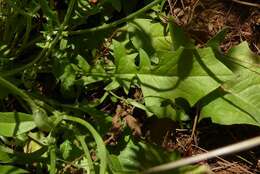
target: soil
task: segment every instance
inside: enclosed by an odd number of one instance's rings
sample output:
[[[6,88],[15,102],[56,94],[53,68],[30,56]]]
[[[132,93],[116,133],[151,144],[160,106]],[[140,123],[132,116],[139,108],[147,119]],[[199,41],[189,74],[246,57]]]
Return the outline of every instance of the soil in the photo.
[[[259,2],[252,0],[251,2],[258,6],[258,8],[250,5],[241,4],[244,2],[250,2],[243,0],[242,2],[235,0],[173,0],[170,6],[171,12],[175,19],[176,23],[184,27],[186,30],[197,43],[201,45],[205,44],[209,39],[225,27],[229,28],[229,31],[226,37],[221,46],[223,51],[227,51],[231,47],[238,44],[242,41],[247,41],[250,45],[250,47],[255,53],[260,54],[260,11]]]

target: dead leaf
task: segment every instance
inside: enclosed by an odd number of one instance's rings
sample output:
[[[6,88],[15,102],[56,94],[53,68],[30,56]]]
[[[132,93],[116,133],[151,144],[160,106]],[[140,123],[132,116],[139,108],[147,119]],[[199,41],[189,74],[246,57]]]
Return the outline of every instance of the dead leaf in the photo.
[[[133,135],[137,136],[141,136],[142,135],[141,128],[141,124],[136,118],[131,115],[128,114],[128,115],[124,117],[124,118],[126,122],[126,123],[131,130],[133,131]]]

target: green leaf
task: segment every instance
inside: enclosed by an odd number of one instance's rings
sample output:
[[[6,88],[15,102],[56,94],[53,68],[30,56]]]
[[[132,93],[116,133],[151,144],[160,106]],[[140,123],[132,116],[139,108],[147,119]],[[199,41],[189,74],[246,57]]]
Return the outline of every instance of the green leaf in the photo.
[[[3,152],[1,148],[0,150],[0,159],[1,163],[8,163],[13,161],[13,156],[10,154],[4,151]]]
[[[170,36],[165,36],[164,26],[158,22],[156,23],[151,20],[147,19],[136,19],[132,21],[132,22],[128,24],[128,30],[130,37],[130,39],[135,48],[138,50],[141,48],[150,56],[155,56],[156,51],[161,50],[168,50],[168,51],[172,50],[171,41]]]
[[[178,154],[175,152],[168,152],[158,147],[153,146],[148,144],[145,144],[141,142],[134,142],[130,139],[126,146],[120,153],[117,157],[114,155],[110,155],[110,168],[112,169],[113,173],[121,174],[134,173],[138,173],[147,169],[151,167],[171,161],[175,160],[179,158]]]
[[[63,37],[60,41],[60,50],[65,50],[67,48],[68,40],[64,38]]]
[[[222,29],[212,38],[207,42],[207,46],[214,48],[212,49],[218,51],[220,50],[220,47],[219,47],[221,43],[225,38],[226,35],[228,31],[228,28],[224,28]]]
[[[71,65],[69,64],[66,66],[65,66],[63,74],[60,76],[61,84],[62,82],[62,87],[63,87],[65,91],[69,90],[71,86],[75,83],[75,80],[76,76],[75,71]]]
[[[116,80],[122,85],[120,86],[126,85],[129,87],[133,78],[138,77],[144,97],[145,105],[155,114],[160,117],[168,117],[176,119],[178,114],[175,111],[171,106],[162,106],[162,102],[166,100],[174,101],[174,99],[181,97],[186,99],[192,106],[199,100],[206,95],[217,88],[223,83],[233,77],[233,73],[216,58],[212,48],[205,48],[201,49],[197,48],[185,48],[181,47],[175,51],[162,51],[156,50],[156,54],[159,58],[159,62],[156,66],[152,64],[145,50],[139,48],[139,66],[135,66],[136,58],[134,59],[134,54],[127,55],[125,46],[117,41],[113,42],[114,48],[115,64],[117,65],[117,69],[115,73]]]
[[[259,73],[260,60],[260,56],[259,56],[255,54],[251,51],[247,42],[243,42],[238,45],[230,49],[227,55],[222,59],[226,59],[226,64],[231,70],[237,74],[243,74],[243,71],[251,70],[254,71],[258,71]]]
[[[160,57],[161,59],[159,65],[152,70],[152,71],[140,74],[137,75],[140,81],[144,97],[145,102],[147,106],[153,106],[155,105],[160,106],[161,101],[167,99],[173,100],[179,97],[185,98],[192,106],[201,98],[220,86],[220,84],[232,77],[232,72],[220,62],[216,59],[213,52],[211,48],[198,49],[194,50],[180,48],[176,51],[160,52]]]
[[[49,7],[48,2],[49,1],[43,0],[38,0],[41,6],[41,8],[44,14],[46,15],[47,19],[52,20],[58,23],[59,23],[56,13]]]
[[[169,29],[173,46],[174,50],[178,50],[181,47],[191,48],[195,46],[194,45],[192,41],[186,34],[183,29],[174,22],[173,17],[170,17],[169,20]]]
[[[69,140],[65,140],[60,146],[60,148],[62,155],[63,159],[67,160],[69,158],[71,150],[72,150],[71,142]]]
[[[8,89],[1,86],[0,87],[0,99],[3,99],[8,96],[9,92],[9,90]]]
[[[260,90],[260,81],[259,74],[254,74],[253,72],[245,73],[240,77],[223,85],[223,89],[228,92],[217,92],[214,97],[210,98],[208,103],[204,106],[201,112],[201,118],[210,117],[213,122],[226,125],[235,124],[250,124],[260,126],[260,96],[258,92],[255,92]]]
[[[92,116],[96,123],[99,133],[102,135],[106,134],[110,127],[112,123],[111,124],[112,120],[112,117],[104,112],[97,109],[89,106],[85,104],[79,106],[80,110],[84,111],[85,112],[91,116]]]
[[[72,142],[68,140],[66,140],[60,145],[60,149],[63,159],[67,161],[71,161],[75,160],[75,158],[79,157],[82,153],[82,152],[76,145],[72,144]]]
[[[111,4],[119,13],[121,11],[122,7],[121,0],[107,0],[107,2],[111,3]]]
[[[146,52],[142,49],[139,50],[140,62],[139,69],[139,73],[148,72],[151,70],[151,62],[149,57]]]
[[[22,174],[29,173],[29,172],[25,170],[14,166],[8,165],[0,165],[0,168],[1,174]]]
[[[78,66],[82,69],[84,73],[89,73],[91,67],[90,66],[86,60],[80,55],[76,55],[78,56],[76,58],[78,62]]]
[[[51,130],[54,126],[53,121],[52,123],[48,116],[46,112],[41,108],[36,108],[33,110],[33,114],[34,122],[39,129],[47,132],[51,131]]]
[[[223,83],[233,77],[233,73],[223,64],[216,58],[212,48],[195,48],[192,43],[187,37],[181,28],[173,23],[170,23],[170,30],[173,41],[173,47],[178,50],[172,51],[171,46],[171,42],[168,35],[165,36],[164,27],[158,23],[154,23],[150,20],[146,19],[137,19],[129,24],[128,29],[131,41],[135,48],[139,50],[139,66],[136,66],[136,59],[126,58],[128,56],[127,51],[124,45],[115,41],[113,42],[114,48],[115,63],[117,67],[117,71],[115,72],[116,80],[121,82],[121,86],[124,82],[129,85],[133,78],[138,77],[144,97],[145,104],[148,109],[160,117],[169,117],[175,119],[180,115],[185,115],[183,112],[179,113],[170,105],[163,105],[162,103],[167,100],[175,101],[173,100],[180,97],[187,100],[192,106],[203,97],[220,86]],[[159,60],[158,65],[153,65],[152,60],[156,56]]]
[[[128,54],[127,56],[126,50],[123,44],[114,40],[113,42],[114,50],[113,48],[115,61],[116,69],[116,73],[121,74],[135,73],[137,72],[137,68],[135,64],[135,59],[137,55],[138,54]],[[126,66],[127,64],[127,68]]]
[[[136,74],[138,70],[137,71],[137,66],[135,65],[135,61],[137,54],[128,54],[126,53],[127,51],[124,45],[121,43],[117,41],[113,40],[114,62],[115,61],[116,68],[115,75],[116,73],[116,78],[113,80],[116,80],[124,89],[127,94],[130,88],[131,82],[131,81]]]
[[[222,85],[222,89],[216,91],[210,95],[205,97],[203,105],[205,105],[202,109],[201,114],[201,118],[211,117],[212,121],[216,123],[228,125],[233,124],[250,124],[260,126],[260,96],[258,91],[260,90],[260,72],[259,65],[260,57],[252,53],[249,48],[245,42],[233,48],[229,51],[227,59],[232,59],[229,64],[232,69],[237,75],[235,78],[229,81]]]
[[[29,131],[35,128],[36,126],[33,119],[32,115],[16,112],[1,112],[0,115],[0,135],[10,137],[18,135]]]

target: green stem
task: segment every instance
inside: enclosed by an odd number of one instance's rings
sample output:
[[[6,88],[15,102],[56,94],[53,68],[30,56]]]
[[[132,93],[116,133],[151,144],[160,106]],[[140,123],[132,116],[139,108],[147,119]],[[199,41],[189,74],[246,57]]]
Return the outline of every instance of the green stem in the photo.
[[[74,5],[76,1],[77,0],[71,0],[68,8],[67,13],[62,24],[61,24],[60,28],[53,41],[41,51],[39,55],[33,60],[27,64],[7,72],[1,74],[1,76],[11,76],[16,74],[26,69],[27,69],[32,66],[45,56],[48,57],[50,54],[52,50],[58,42],[63,30],[68,23],[71,16]]]
[[[11,83],[0,76],[0,82],[1,86],[3,86],[12,92],[12,93],[17,95],[24,99],[31,107],[32,109],[37,108],[37,106],[33,100],[23,91]]]
[[[55,145],[51,145],[50,150],[50,174],[55,174],[56,172],[56,152]]]
[[[43,39],[43,37],[44,36],[40,35],[30,41],[24,45],[22,45],[19,49],[19,51],[18,49],[15,57],[16,57],[16,58],[20,56],[24,50],[34,45],[38,42],[42,40],[40,39]]]
[[[7,2],[7,4],[15,9],[15,11],[22,15],[30,17],[31,16],[33,16],[33,14],[27,12],[16,6],[14,2],[10,0],[5,1]]]
[[[53,123],[49,120],[47,115],[45,111],[36,104],[28,94],[27,94],[22,90],[18,88],[14,85],[0,76],[0,84],[9,90],[14,94],[19,96],[29,104],[33,114],[34,121],[38,128],[45,131],[49,131],[53,129]]]
[[[55,110],[55,108],[51,106],[40,100],[36,99],[34,99],[34,102],[39,106],[50,112],[54,112]]]
[[[70,31],[69,34],[72,35],[76,35],[89,33],[94,32],[111,28],[115,27],[130,20],[150,9],[152,7],[161,2],[163,0],[155,0],[149,4],[141,9],[131,14],[126,17],[119,20],[111,23],[109,24],[105,24],[101,26],[96,27],[88,29],[83,29],[75,31]]]
[[[41,5],[41,8],[44,14],[48,17],[50,21],[55,21],[58,25],[60,24],[58,18],[58,17],[54,11],[50,8],[47,1],[45,0],[38,0],[40,5]]]
[[[30,35],[30,33],[32,29],[32,20],[33,16],[40,8],[39,4],[31,13],[33,14],[30,16],[26,16],[26,21],[27,25],[26,26],[26,30],[25,32],[23,41],[20,48],[19,48],[17,52],[18,52],[18,53],[22,51],[20,50],[23,50],[27,43]]]
[[[26,21],[27,23],[26,27],[26,31],[24,35],[24,37],[21,48],[23,48],[27,42],[29,38],[30,33],[32,24],[32,17],[26,17]]]
[[[85,136],[76,135],[76,137],[80,143],[83,149],[88,162],[90,172],[89,170],[89,173],[91,174],[95,174],[94,166],[90,155],[90,152],[85,141]]]
[[[2,74],[0,75],[4,77],[8,76],[12,76],[22,71],[31,67],[32,66],[40,59],[46,54],[47,50],[47,48],[44,48],[37,57],[27,64],[24,65],[20,67],[14,69],[10,71],[0,73]]]
[[[129,104],[129,103],[126,99],[115,94],[114,92],[110,91],[109,92],[110,94],[119,100],[127,104]]]
[[[83,105],[79,104],[63,104],[59,102],[49,98],[45,98],[39,95],[33,94],[31,94],[31,98],[36,98],[40,100],[42,100],[37,102],[37,99],[36,102],[37,104],[42,107],[45,108],[51,112],[52,112],[50,109],[56,110],[54,108],[50,108],[50,106],[55,106],[57,109],[57,107],[63,110],[66,109],[74,110],[76,111],[80,111],[89,115],[96,121],[99,123],[103,123],[104,121],[111,122],[111,117],[100,111],[94,107],[91,107],[86,104]]]
[[[63,116],[63,120],[72,121],[80,124],[89,130],[95,140],[97,145],[98,155],[100,159],[100,168],[99,172],[100,174],[104,174],[106,173],[107,163],[107,153],[105,145],[102,138],[99,134],[92,126],[92,125],[87,122],[86,121],[76,117],[65,115]]]

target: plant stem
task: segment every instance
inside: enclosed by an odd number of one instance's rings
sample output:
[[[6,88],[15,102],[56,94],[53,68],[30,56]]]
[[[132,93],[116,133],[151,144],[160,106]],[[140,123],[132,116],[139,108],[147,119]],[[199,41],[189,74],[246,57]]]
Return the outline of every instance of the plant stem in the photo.
[[[92,160],[90,154],[89,150],[85,141],[85,136],[77,135],[76,136],[76,137],[79,141],[83,149],[88,162],[89,168],[89,173],[91,174],[95,174],[95,172]]]
[[[55,145],[51,145],[50,150],[50,174],[55,174],[56,172],[56,152]]]
[[[7,0],[7,2],[6,0],[7,4],[15,9],[15,11],[22,15],[26,16],[30,16],[29,17],[34,15],[31,13],[29,13],[16,6],[14,2],[11,0]]]
[[[3,86],[9,90],[14,94],[19,96],[27,102],[28,102],[28,103],[32,109],[35,108],[37,108],[37,105],[35,103],[25,92],[14,85],[0,76],[0,82],[1,86]]]
[[[126,17],[119,20],[111,23],[109,24],[105,24],[101,26],[96,27],[87,29],[83,29],[74,31],[70,31],[69,34],[72,35],[76,35],[89,33],[103,30],[115,27],[130,20],[150,9],[152,7],[161,2],[163,0],[155,0],[149,4],[141,9],[131,14]]]
[[[197,155],[191,157],[180,159],[182,160],[175,161],[161,165],[153,167],[142,173],[144,174],[157,173],[161,173],[165,171],[175,169],[183,166],[188,165],[202,161],[207,160],[220,156],[226,155],[243,151],[260,145],[260,136],[256,136],[258,137],[253,138],[237,143],[220,148],[210,151],[206,153]]]
[[[254,7],[259,8],[260,8],[260,4],[258,3],[252,3],[244,1],[238,0],[232,0],[233,2],[245,5]]]
[[[99,134],[92,126],[92,125],[87,122],[86,121],[76,117],[65,115],[63,116],[63,120],[72,121],[80,124],[89,130],[96,142],[98,151],[98,155],[100,159],[100,168],[99,172],[100,174],[104,174],[106,173],[107,163],[107,153],[105,145],[103,141],[103,140]]]
[[[74,5],[76,0],[71,0],[68,8],[67,13],[62,24],[61,25],[59,30],[52,42],[50,43],[44,48],[43,49],[36,58],[27,64],[12,70],[12,71],[5,72],[0,75],[2,76],[11,76],[20,72],[32,66],[40,60],[45,56],[49,56],[52,50],[58,42],[65,27],[68,23],[71,16]]]
[[[10,71],[4,72],[0,75],[4,77],[8,76],[11,76],[16,74],[32,66],[40,59],[44,56],[47,51],[47,50],[45,47],[36,58],[27,64],[24,65],[20,67],[14,69]]]
[[[129,103],[126,99],[115,94],[114,92],[110,91],[108,92],[117,99],[124,102],[124,103],[129,104]]]

